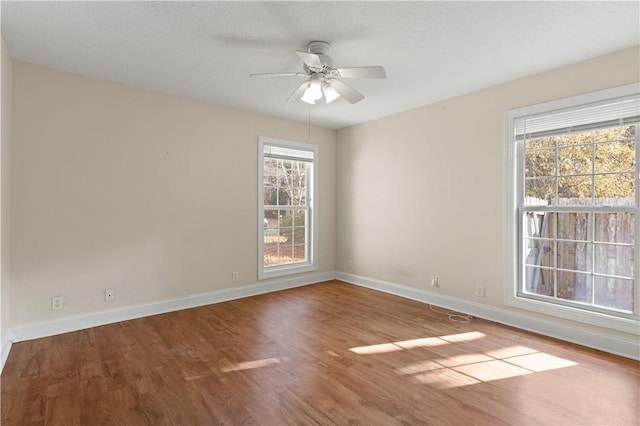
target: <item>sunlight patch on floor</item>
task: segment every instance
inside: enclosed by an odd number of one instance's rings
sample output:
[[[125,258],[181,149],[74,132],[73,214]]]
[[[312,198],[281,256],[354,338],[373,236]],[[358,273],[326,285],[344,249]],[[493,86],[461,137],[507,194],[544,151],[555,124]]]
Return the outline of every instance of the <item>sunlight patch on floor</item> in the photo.
[[[404,341],[394,342],[394,344],[404,349],[409,349],[423,347],[431,347],[445,345],[451,343],[438,337],[433,337],[429,338],[424,338],[408,340]]]
[[[533,372],[501,360],[493,360],[489,361],[463,365],[455,367],[454,370],[474,378],[480,381],[485,382],[509,378],[529,374]]]
[[[434,358],[414,363],[395,369],[397,374],[410,376],[412,381],[441,389],[464,386],[521,376],[534,373],[578,365],[577,363],[523,346],[516,345],[489,350],[485,352],[475,352],[461,353],[449,356],[439,357],[433,352]],[[421,348],[426,348],[452,344],[451,351],[464,350],[465,343],[486,337],[482,332],[468,332],[445,336],[414,339],[402,341],[349,348],[352,352],[362,355],[381,354]]]
[[[477,384],[482,382],[474,378],[451,369],[442,369],[428,372],[414,376],[414,379],[421,384],[426,384],[438,389],[444,389]]]
[[[458,334],[445,336],[425,338],[414,339],[394,342],[350,348],[350,351],[359,354],[373,354],[393,352],[405,349],[410,349],[424,347],[431,347],[445,345],[456,342],[465,342],[478,339],[485,337],[484,333],[476,332],[469,332]]]
[[[515,346],[511,346],[497,349],[485,352],[485,354],[494,358],[499,359],[507,358],[512,357],[529,354],[534,354],[539,352],[535,350],[527,347],[516,345]]]
[[[404,349],[392,343],[384,343],[386,344],[381,344],[350,348],[352,352],[363,355],[370,354],[386,353],[398,351]]]
[[[223,368],[220,370],[223,372],[229,372],[245,370],[254,369],[280,363],[279,359],[275,358],[268,358],[264,359],[244,362],[235,364],[229,367]]]
[[[480,332],[469,332],[465,333],[461,333],[452,335],[440,336],[439,338],[452,343],[460,343],[467,342],[484,338],[486,335]]]
[[[578,365],[575,362],[523,347],[512,347],[490,352],[494,354],[500,352],[507,354],[526,352],[524,355],[510,356],[500,359],[487,355],[490,353],[473,353],[421,362],[397,369],[396,372],[400,374],[413,375],[413,379],[419,383],[426,384],[442,389],[504,379]]]
[[[526,355],[508,358],[507,359],[508,362],[535,372],[539,372],[562,368],[578,365],[575,362],[544,353],[539,352]]]
[[[435,370],[439,370],[445,368],[444,366],[434,361],[429,360],[423,361],[418,363],[412,364],[396,369],[396,372],[402,374],[415,374]]]
[[[446,367],[453,367],[489,361],[495,359],[485,354],[479,353],[466,353],[468,354],[463,354],[451,356],[444,358],[439,358],[435,361]]]

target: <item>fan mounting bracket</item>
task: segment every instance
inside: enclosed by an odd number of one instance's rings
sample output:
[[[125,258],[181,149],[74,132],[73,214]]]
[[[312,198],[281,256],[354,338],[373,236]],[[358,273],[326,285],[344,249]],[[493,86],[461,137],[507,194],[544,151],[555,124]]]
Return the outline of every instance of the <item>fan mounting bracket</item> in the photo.
[[[331,46],[328,42],[322,41],[313,41],[307,44],[307,51],[310,53],[321,55],[326,55],[329,51]]]

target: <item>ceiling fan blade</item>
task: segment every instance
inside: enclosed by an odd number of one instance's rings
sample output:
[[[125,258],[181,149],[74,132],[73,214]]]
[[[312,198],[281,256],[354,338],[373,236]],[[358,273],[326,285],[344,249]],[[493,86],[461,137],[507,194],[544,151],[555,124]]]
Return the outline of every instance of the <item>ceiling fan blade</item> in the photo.
[[[277,77],[284,76],[306,76],[306,74],[305,73],[297,72],[283,72],[279,73],[257,73],[249,74],[250,77],[263,76],[273,76]]]
[[[287,100],[287,102],[293,102],[300,101],[305,91],[309,85],[309,81],[304,81],[296,90]]]
[[[358,67],[338,68],[337,70],[342,78],[386,78],[386,74],[384,68],[381,66],[366,66],[364,67]]]
[[[295,52],[304,63],[308,66],[314,68],[322,68],[322,63],[320,58],[317,54],[301,51],[295,51]]]
[[[340,96],[344,97],[349,103],[353,104],[358,102],[364,99],[364,95],[342,82],[338,80],[333,80],[330,84]]]

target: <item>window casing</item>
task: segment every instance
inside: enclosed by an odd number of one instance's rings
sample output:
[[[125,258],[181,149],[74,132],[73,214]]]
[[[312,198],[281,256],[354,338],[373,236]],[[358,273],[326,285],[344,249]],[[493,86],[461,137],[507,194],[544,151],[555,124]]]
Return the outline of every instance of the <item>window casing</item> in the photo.
[[[258,229],[259,253],[258,257],[259,279],[317,270],[317,240],[316,236],[317,224],[316,209],[318,149],[316,145],[259,136]]]
[[[506,272],[512,283],[505,291],[506,304],[530,310],[638,334],[638,317],[640,305],[640,292],[638,288],[638,234],[640,219],[638,188],[638,166],[640,106],[639,85],[635,84],[511,111],[506,114],[507,149],[505,157],[508,181],[507,206],[507,241]]]

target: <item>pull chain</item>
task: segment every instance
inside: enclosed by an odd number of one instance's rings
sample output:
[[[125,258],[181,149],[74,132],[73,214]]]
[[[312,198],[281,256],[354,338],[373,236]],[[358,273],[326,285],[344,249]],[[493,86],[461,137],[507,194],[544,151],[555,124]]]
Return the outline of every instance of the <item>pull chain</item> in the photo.
[[[311,113],[311,104],[308,104],[308,142],[310,142],[311,126],[310,127]]]

